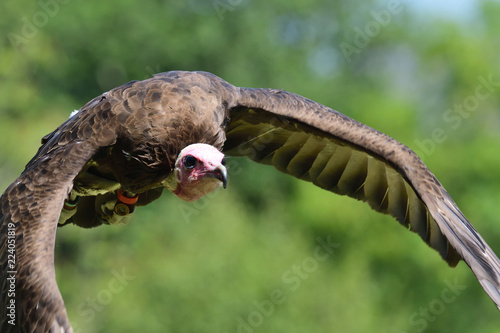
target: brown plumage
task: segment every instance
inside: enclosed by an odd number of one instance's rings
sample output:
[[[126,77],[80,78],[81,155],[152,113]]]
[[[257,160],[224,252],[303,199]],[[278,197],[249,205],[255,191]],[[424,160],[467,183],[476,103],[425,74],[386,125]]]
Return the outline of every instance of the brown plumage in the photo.
[[[496,305],[500,306],[500,261],[460,211],[444,188],[413,151],[390,137],[329,108],[297,95],[282,90],[238,88],[209,73],[199,72],[167,72],[147,80],[131,82],[98,96],[84,106],[73,116],[42,140],[42,146],[21,175],[1,196],[0,229],[0,252],[2,295],[0,332],[11,332],[72,332],[55,279],[53,257],[56,229],[59,222],[91,227],[106,223],[115,223],[117,215],[106,215],[105,204],[115,205],[119,189],[128,196],[138,195],[137,205],[144,205],[159,197],[175,167],[179,153],[186,146],[197,143],[209,144],[231,156],[246,156],[257,162],[272,165],[281,171],[312,183],[324,189],[365,201],[376,211],[392,215],[402,224],[418,234],[453,267],[462,259],[467,263]],[[16,271],[16,327],[8,323],[9,285],[9,271]],[[9,242],[15,238],[15,264],[9,256]],[[74,211],[65,206],[65,202],[79,207]]]

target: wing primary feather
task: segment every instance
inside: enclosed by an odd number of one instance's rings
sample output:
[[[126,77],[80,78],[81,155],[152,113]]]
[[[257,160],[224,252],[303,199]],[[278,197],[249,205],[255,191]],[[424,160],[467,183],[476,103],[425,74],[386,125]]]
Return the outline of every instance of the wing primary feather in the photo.
[[[300,96],[282,90],[250,88],[238,88],[239,97],[235,107],[230,109],[231,120],[227,123],[225,149],[229,155],[245,156],[246,151],[236,151],[242,141],[233,135],[233,124],[238,124],[238,131],[246,133],[246,138],[257,135],[262,128],[278,127],[282,129],[281,135],[293,136],[297,132],[304,133],[304,144],[313,136],[317,142],[326,142],[325,148],[319,149],[315,158],[303,154],[299,148],[289,153],[296,156],[287,157],[288,169],[271,161],[280,171],[290,174],[336,193],[346,195],[368,202],[373,209],[393,216],[403,225],[420,235],[425,242],[438,251],[450,266],[455,266],[461,258],[468,264],[485,290],[495,303],[500,307],[500,260],[464,216],[443,187],[422,161],[411,149],[386,135],[325,106]],[[284,143],[282,138],[278,141],[268,138],[272,150],[279,151]],[[294,159],[309,159],[301,161],[301,165],[307,165],[310,170],[294,169],[291,164]],[[358,156],[366,156],[367,163],[361,161]],[[284,121],[271,123],[274,118]],[[258,162],[254,157],[246,155]]]

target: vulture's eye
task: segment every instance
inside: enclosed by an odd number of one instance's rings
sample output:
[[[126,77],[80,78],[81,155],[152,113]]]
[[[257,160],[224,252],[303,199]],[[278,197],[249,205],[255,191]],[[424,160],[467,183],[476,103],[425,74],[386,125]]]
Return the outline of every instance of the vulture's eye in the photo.
[[[221,162],[221,164],[225,166],[226,165],[226,161],[225,157],[224,157]]]
[[[184,159],[183,164],[184,162],[184,165],[187,169],[191,169],[195,167],[197,163],[197,159],[193,156],[191,155],[187,155]]]

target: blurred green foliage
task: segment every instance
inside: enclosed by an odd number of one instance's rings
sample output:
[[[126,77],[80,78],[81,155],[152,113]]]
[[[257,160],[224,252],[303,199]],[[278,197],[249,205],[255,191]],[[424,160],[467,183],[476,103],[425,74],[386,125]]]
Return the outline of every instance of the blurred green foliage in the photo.
[[[253,0],[123,1],[22,0],[1,2],[0,9],[0,134],[0,184],[3,189],[14,180],[37,150],[40,138],[66,119],[69,113],[100,93],[133,79],[146,79],[156,72],[180,69],[209,71],[239,86],[283,88],[321,102],[394,137],[417,151],[496,252],[500,253],[500,226],[497,213],[500,196],[499,29],[500,4],[495,1],[476,2],[466,19],[423,13],[406,2],[380,1],[353,2],[336,0],[276,1]],[[406,231],[389,217],[377,214],[362,203],[335,195],[243,159],[233,159],[229,187],[195,203],[184,203],[168,193],[148,207],[138,209],[129,225],[84,230],[70,225],[58,230],[56,249],[56,277],[76,332],[495,332],[500,324],[498,311],[464,263],[452,270],[414,234]],[[488,76],[492,78],[489,94],[460,114],[453,106],[473,102],[477,89]],[[316,256],[319,239],[336,243],[320,260]],[[346,57],[343,44],[357,49]],[[400,10],[387,16],[393,4]]]

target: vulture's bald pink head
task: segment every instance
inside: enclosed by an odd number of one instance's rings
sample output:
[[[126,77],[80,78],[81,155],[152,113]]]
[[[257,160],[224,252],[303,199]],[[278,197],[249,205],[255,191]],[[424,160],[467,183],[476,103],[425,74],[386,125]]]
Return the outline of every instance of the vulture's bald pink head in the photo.
[[[225,161],[224,154],[211,145],[198,143],[187,146],[180,152],[175,165],[175,170],[167,179],[164,184],[167,188],[180,198],[187,201],[194,201],[217,189],[222,185],[225,189],[227,182],[227,171],[224,165]]]

